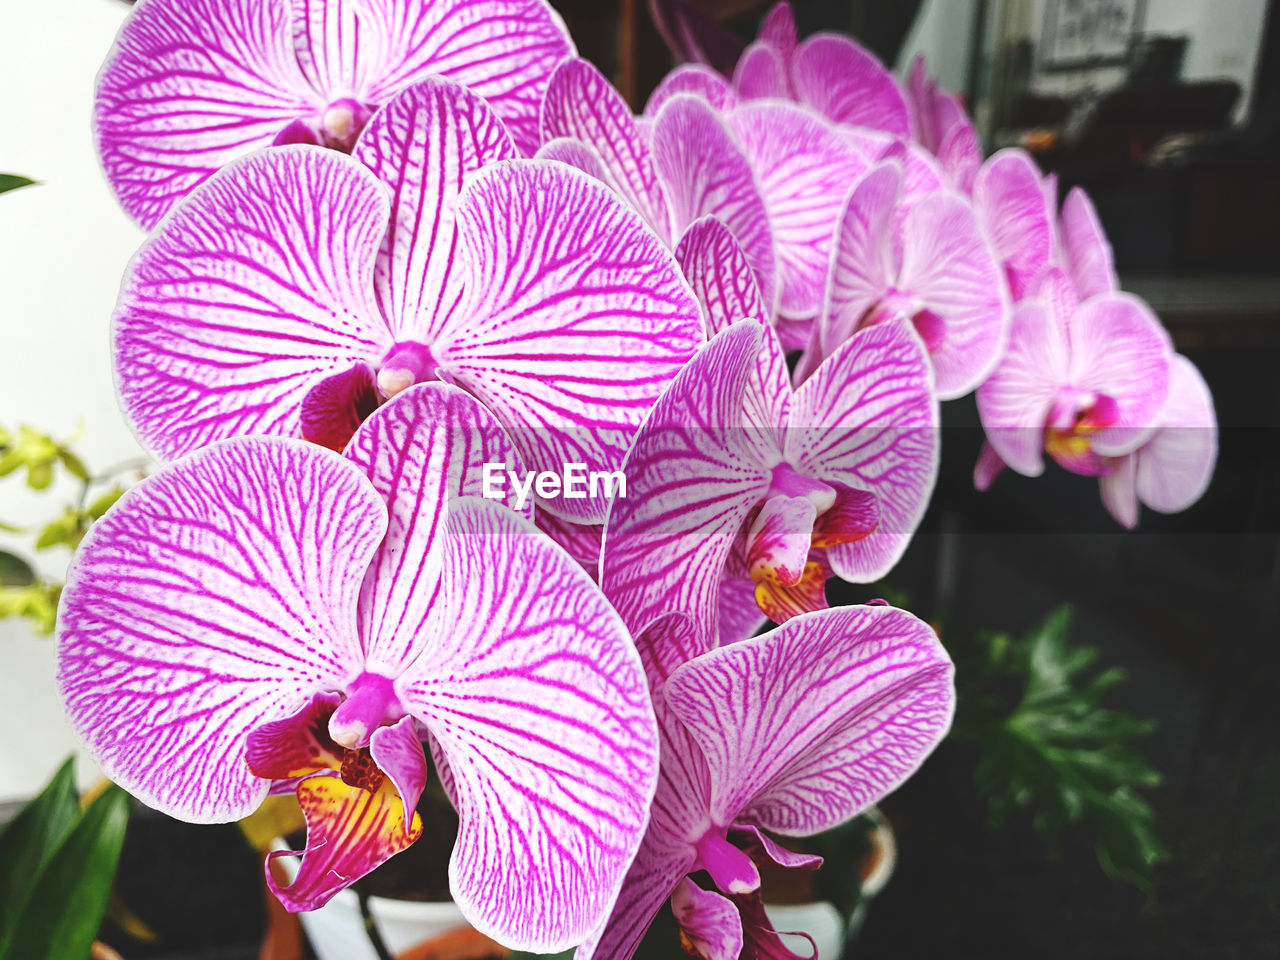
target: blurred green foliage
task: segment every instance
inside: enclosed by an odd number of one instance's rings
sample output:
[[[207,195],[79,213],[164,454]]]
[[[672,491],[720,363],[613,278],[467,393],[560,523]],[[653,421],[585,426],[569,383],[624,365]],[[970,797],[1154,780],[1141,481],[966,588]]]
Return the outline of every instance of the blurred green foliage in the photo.
[[[32,537],[32,550],[37,552],[59,547],[74,551],[92,523],[101,517],[125,491],[129,472],[140,474],[139,464],[124,464],[96,476],[72,447],[75,439],[63,441],[23,425],[16,432],[0,427],[0,477],[22,477],[31,490],[42,493],[52,491],[61,472],[79,488],[72,502],[62,505],[51,519],[32,525],[0,524],[0,531]],[[27,619],[38,632],[47,634],[53,632],[61,583],[41,576],[30,560],[9,551],[0,551],[0,618],[19,617]]]
[[[1153,731],[1154,723],[1102,705],[1104,697],[1124,681],[1121,669],[1092,672],[1098,649],[1068,643],[1072,609],[1065,605],[1055,610],[1040,627],[1021,640],[1001,632],[982,635],[971,660],[960,658],[957,675],[962,686],[954,735],[977,743],[983,751],[974,775],[979,789],[987,799],[992,826],[999,826],[1020,810],[1030,811],[1035,829],[1052,844],[1067,825],[1084,824],[1093,830],[1098,861],[1108,874],[1150,892],[1153,867],[1168,856],[1156,833],[1155,812],[1136,790],[1159,785],[1161,778],[1133,744]]]
[[[110,898],[130,810],[128,795],[116,785],[108,785],[82,812],[74,785],[73,760],[65,762],[42,793],[25,806],[0,834],[0,960],[87,960]]]

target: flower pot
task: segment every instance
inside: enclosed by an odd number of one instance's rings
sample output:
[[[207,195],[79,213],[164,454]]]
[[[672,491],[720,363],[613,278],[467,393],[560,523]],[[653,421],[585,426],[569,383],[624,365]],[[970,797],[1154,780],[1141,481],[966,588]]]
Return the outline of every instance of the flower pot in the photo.
[[[471,930],[458,907],[454,902],[422,902],[372,896],[369,900],[370,911],[387,946],[393,955],[400,956],[427,942],[460,930]],[[365,931],[357,896],[351,889],[339,893],[322,908],[299,915],[303,927],[319,960],[378,960]],[[273,861],[291,882],[296,875],[298,861],[288,856]],[[287,850],[291,847],[282,839],[272,844],[274,850]]]

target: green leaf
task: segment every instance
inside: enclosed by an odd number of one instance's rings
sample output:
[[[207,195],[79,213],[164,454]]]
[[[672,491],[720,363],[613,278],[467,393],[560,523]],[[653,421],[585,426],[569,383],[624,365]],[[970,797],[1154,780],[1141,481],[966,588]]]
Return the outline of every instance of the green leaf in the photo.
[[[74,758],[68,758],[39,795],[25,805],[0,834],[0,932],[8,929],[9,919],[16,916],[29,895],[33,879],[70,832],[80,815],[74,779]]]
[[[1097,648],[1069,644],[1070,606],[1056,609],[1039,629],[1020,642],[1004,634],[986,636],[983,653],[967,671],[962,664],[957,676],[980,680],[984,690],[962,690],[956,735],[980,742],[984,750],[974,774],[979,789],[987,798],[991,825],[999,826],[1020,810],[1030,811],[1034,828],[1052,844],[1068,825],[1086,824],[1095,834],[1098,859],[1105,872],[1149,892],[1153,867],[1168,856],[1157,836],[1154,811],[1134,788],[1158,786],[1162,778],[1132,744],[1152,731],[1155,724],[1102,706],[1104,696],[1124,681],[1123,672],[1112,668],[1090,678],[1086,675],[1098,658]],[[1021,684],[1020,699],[1013,705],[984,689],[1008,688],[1013,681]]]
[[[61,584],[38,581],[28,586],[0,586],[0,619],[12,617],[22,617],[28,619],[37,631],[44,634],[51,634],[55,628],[57,607],[61,589]]]
[[[86,526],[84,514],[77,507],[71,506],[64,509],[63,513],[44,527],[35,542],[35,550],[44,550],[54,546],[65,546],[72,549],[77,546],[84,533]]]
[[[26,186],[34,185],[38,182],[31,179],[20,175],[0,173],[0,193],[2,193],[20,188]]]
[[[0,585],[7,586],[29,586],[35,582],[37,576],[30,564],[21,557],[6,551],[0,551]]]
[[[85,511],[90,520],[98,520],[106,513],[109,508],[115,504],[126,491],[125,487],[118,485],[114,485],[92,501]]]
[[[128,794],[113,784],[96,799],[35,880],[25,908],[7,932],[6,939],[0,943],[0,960],[87,960],[111,895],[130,810]]]

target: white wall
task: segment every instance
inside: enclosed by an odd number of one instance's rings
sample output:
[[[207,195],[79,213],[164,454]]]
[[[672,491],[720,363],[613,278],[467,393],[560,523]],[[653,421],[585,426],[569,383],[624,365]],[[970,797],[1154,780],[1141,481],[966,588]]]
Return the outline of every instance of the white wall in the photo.
[[[0,172],[19,173],[43,182],[0,197],[0,423],[11,429],[22,423],[66,436],[82,425],[85,437],[79,446],[93,467],[102,468],[138,455],[138,448],[116,409],[108,347],[108,323],[123,270],[142,235],[117,208],[99,170],[89,131],[94,77],[128,8],[118,0],[0,0],[0,89],[4,94],[4,118],[0,126]],[[52,640],[33,637],[21,622],[0,620],[0,800],[30,795],[77,744],[63,717],[54,689]],[[57,497],[29,495],[18,477],[0,478],[0,520],[29,524],[53,510]],[[66,553],[42,557],[43,568],[55,575],[66,565]],[[82,781],[95,772],[82,761]],[[12,546],[13,538],[0,538],[0,546]]]

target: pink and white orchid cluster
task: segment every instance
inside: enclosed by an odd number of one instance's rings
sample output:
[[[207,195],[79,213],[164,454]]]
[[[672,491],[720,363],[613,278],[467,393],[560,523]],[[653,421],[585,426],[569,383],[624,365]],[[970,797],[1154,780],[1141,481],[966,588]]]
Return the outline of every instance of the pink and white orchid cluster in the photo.
[[[163,465],[95,525],[76,558],[59,610],[59,680],[67,711],[105,771],[146,803],[193,822],[241,819],[272,793],[296,794],[308,825],[297,878],[272,890],[290,910],[312,910],[430,830],[413,808],[435,775],[460,814],[450,890],[474,927],[517,949],[626,960],[669,899],[688,951],[709,960],[790,956],[762,909],[759,866],[813,869],[819,861],[777,841],[830,829],[866,810],[911,775],[948,730],[955,703],[951,662],[931,628],[887,605],[827,608],[826,579],[875,582],[900,559],[927,507],[939,466],[939,402],[975,391],[989,439],[980,485],[1002,464],[1035,475],[1045,452],[1071,470],[1100,478],[1108,508],[1132,526],[1139,504],[1176,511],[1200,496],[1213,466],[1214,422],[1209,391],[1142,303],[1117,291],[1109,250],[1087,197],[1074,190],[1059,213],[1054,186],[1018,151],[983,159],[963,109],[915,68],[905,89],[865,50],[835,34],[798,41],[787,4],[776,6],[731,79],[694,64],[670,73],[639,117],[574,46],[545,0],[139,0],[100,76],[96,128],[105,171],[124,208],[151,232],[127,270],[112,329],[121,406],[142,443]],[[491,494],[487,478],[554,474],[572,467],[626,481],[597,496]]]

